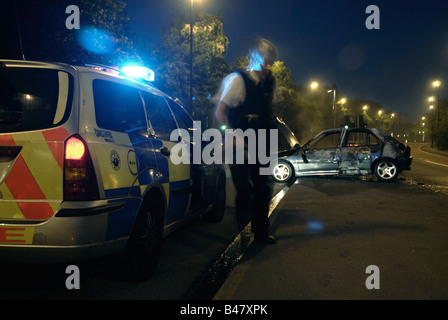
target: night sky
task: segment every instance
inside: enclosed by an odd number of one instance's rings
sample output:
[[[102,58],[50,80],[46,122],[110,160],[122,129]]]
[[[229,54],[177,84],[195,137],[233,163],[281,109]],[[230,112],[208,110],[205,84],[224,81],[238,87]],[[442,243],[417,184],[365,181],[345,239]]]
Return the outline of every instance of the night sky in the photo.
[[[204,12],[221,15],[224,20],[224,31],[230,42],[226,60],[230,63],[234,57],[247,54],[243,50],[245,40],[254,34],[268,38],[278,46],[281,59],[292,72],[296,84],[306,86],[313,80],[329,86],[336,85],[339,89],[338,95],[375,101],[381,104],[385,110],[407,114],[415,121],[429,108],[428,97],[437,94],[431,83],[437,79],[441,81],[440,96],[445,99],[448,95],[448,1],[420,0],[407,1],[399,0],[266,0],[194,0],[194,12]],[[127,0],[127,11],[132,20],[132,27],[140,42],[158,43],[162,27],[179,11],[189,17],[191,0]],[[365,13],[368,5],[377,5],[380,13],[380,29],[366,29],[366,21],[372,13]]]

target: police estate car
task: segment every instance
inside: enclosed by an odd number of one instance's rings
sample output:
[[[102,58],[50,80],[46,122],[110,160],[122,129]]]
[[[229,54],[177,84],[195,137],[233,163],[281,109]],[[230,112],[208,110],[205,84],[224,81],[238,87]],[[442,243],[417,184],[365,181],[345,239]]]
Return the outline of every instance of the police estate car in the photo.
[[[170,141],[170,134],[175,130],[186,129],[191,135],[195,129],[193,121],[180,104],[148,83],[135,80],[102,66],[74,66],[65,64],[27,61],[0,60],[0,259],[21,262],[63,262],[102,256],[117,252],[123,252],[129,267],[129,272],[138,277],[149,277],[156,267],[163,237],[188,218],[199,214],[211,221],[221,221],[225,207],[225,173],[222,166],[186,163],[174,164],[170,160],[170,149],[180,141]]]

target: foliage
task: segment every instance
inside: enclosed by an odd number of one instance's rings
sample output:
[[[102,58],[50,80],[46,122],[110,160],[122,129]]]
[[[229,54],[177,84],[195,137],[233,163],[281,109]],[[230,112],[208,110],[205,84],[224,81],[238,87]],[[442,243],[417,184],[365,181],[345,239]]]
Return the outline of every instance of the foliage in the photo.
[[[7,2],[3,12],[14,12],[16,3],[25,57],[29,60],[43,60],[67,62],[87,62],[117,65],[126,60],[143,61],[134,46],[125,4],[117,0],[16,0]],[[229,41],[223,30],[224,21],[221,16],[202,13],[198,13],[194,19],[195,23],[191,31],[189,17],[178,13],[163,29],[160,43],[144,54],[146,64],[156,70],[156,85],[174,97],[179,99],[185,107],[190,108],[195,120],[201,120],[207,127],[211,122],[213,105],[210,98],[218,91],[221,81],[230,71],[244,68],[248,63],[247,56],[236,57],[230,65],[225,59]],[[277,61],[270,67],[277,81],[274,110],[275,114],[283,118],[295,133],[300,142],[304,142],[322,130],[346,125],[376,127],[404,141],[422,141],[424,134],[440,149],[448,149],[448,101],[440,99],[440,113],[437,120],[433,111],[427,113],[426,118],[431,120],[431,127],[428,119],[425,128],[421,122],[414,123],[402,114],[393,114],[376,101],[368,101],[361,98],[346,97],[345,103],[341,103],[341,90],[335,86],[330,87],[324,84],[313,90],[306,85],[296,84],[289,69],[283,61]],[[80,33],[90,27],[105,31],[112,40],[113,50],[106,53],[96,53],[85,49],[80,43]],[[11,30],[6,30],[6,36],[1,53],[2,58],[17,59],[21,58],[16,23],[14,15],[9,14],[5,25],[10,26]],[[69,30],[64,25],[69,15],[64,10],[70,5],[76,5],[80,8],[81,30]],[[191,61],[193,73],[192,86],[193,100],[190,106],[190,73]],[[190,53],[190,31],[193,32],[193,62]],[[338,93],[334,102],[332,90]]]
[[[130,59],[140,60],[133,45],[132,36],[128,26],[130,20],[125,11],[125,4],[116,0],[38,0],[17,0],[17,13],[20,24],[24,54],[27,60],[37,60],[67,62],[90,62],[111,65],[118,65],[122,61]],[[110,41],[111,50],[106,53],[100,54],[89,51],[80,45],[80,37],[83,33],[88,32],[89,28],[104,31]],[[70,15],[66,13],[66,8],[70,5],[77,5],[80,11],[80,29],[66,29],[66,20]],[[21,58],[16,52],[13,58]],[[16,26],[15,22],[12,26]]]
[[[209,123],[212,109],[211,97],[218,89],[223,76],[229,72],[229,67],[224,58],[228,45],[228,40],[223,31],[223,22],[221,17],[203,13],[197,15],[193,28],[193,104],[191,112],[196,120],[200,120],[204,123]],[[190,24],[184,16],[178,14],[172,22],[168,24],[162,34],[161,42],[153,51],[153,57],[159,62],[156,70],[158,87],[180,100],[186,107],[190,107],[190,68],[191,64],[190,47]]]
[[[439,106],[439,110],[435,109],[426,114],[425,118],[428,120],[427,125],[426,132],[429,132],[429,135],[431,138],[433,146],[434,147],[441,150],[448,150],[448,100],[441,99]]]

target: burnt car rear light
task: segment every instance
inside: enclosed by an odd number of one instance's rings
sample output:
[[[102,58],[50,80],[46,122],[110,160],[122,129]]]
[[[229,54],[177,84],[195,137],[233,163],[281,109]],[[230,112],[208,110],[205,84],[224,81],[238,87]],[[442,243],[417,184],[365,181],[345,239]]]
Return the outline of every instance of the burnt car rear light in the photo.
[[[84,140],[78,135],[73,135],[67,139],[65,143],[64,164],[64,200],[76,201],[80,200],[84,201],[89,200],[95,200],[99,199],[98,185],[90,153]]]

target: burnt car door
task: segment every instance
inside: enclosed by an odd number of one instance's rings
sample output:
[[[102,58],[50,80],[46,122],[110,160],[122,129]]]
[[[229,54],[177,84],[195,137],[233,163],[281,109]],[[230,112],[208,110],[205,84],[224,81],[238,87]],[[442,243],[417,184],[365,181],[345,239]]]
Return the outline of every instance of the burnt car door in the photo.
[[[342,137],[341,147],[340,148],[340,171],[344,174],[359,174],[363,175],[371,173],[371,163],[381,154],[381,140],[369,130],[365,128],[355,128],[346,130]]]
[[[299,170],[302,174],[319,175],[327,175],[339,173],[339,164],[340,160],[338,148],[341,134],[341,129],[331,130],[322,132],[305,144],[299,153],[303,160],[299,162]]]

